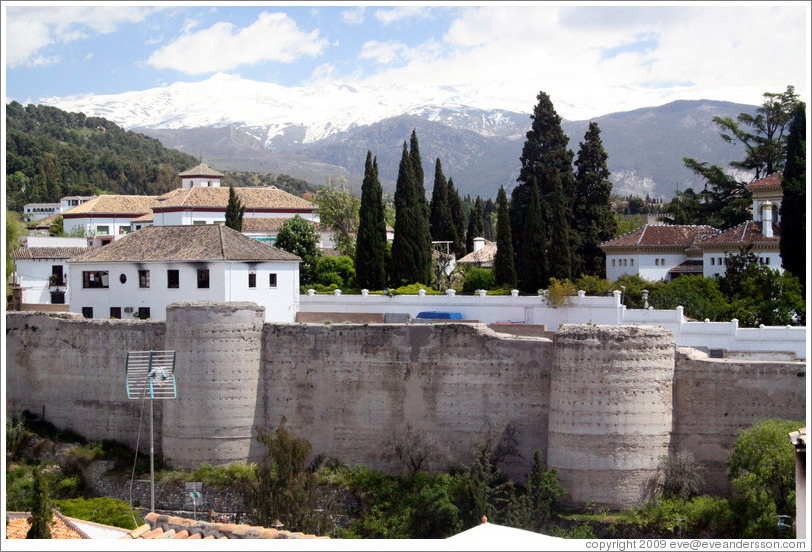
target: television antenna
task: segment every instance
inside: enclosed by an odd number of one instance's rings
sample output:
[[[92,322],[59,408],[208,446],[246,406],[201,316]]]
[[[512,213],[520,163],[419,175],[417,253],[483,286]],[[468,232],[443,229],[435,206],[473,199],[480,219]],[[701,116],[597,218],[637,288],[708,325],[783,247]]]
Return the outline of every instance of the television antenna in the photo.
[[[155,512],[154,479],[154,451],[153,416],[153,404],[155,399],[176,399],[176,386],[174,374],[176,351],[158,351],[150,350],[148,351],[131,351],[127,353],[126,362],[126,386],[128,399],[139,399],[143,401],[149,394],[150,404],[150,469],[151,491],[151,512]]]

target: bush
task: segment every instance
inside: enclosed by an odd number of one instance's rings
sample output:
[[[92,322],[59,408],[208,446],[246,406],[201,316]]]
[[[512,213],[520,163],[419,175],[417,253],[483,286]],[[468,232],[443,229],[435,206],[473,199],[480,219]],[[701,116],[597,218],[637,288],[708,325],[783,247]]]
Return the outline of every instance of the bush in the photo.
[[[668,495],[672,495],[687,500],[698,494],[704,481],[703,472],[701,467],[690,452],[682,451],[675,454],[660,457],[660,469],[663,473],[663,481],[662,486]]]
[[[323,286],[329,286],[334,285],[341,289],[346,289],[355,285],[355,272],[353,259],[348,256],[331,257],[323,256],[317,262],[315,273],[315,284]]]
[[[463,293],[475,293],[476,291],[481,289],[488,290],[496,286],[495,277],[491,269],[473,267],[469,267],[464,271]]]
[[[589,296],[605,296],[610,294],[615,289],[613,283],[606,279],[590,275],[584,275],[574,281],[574,284],[577,290],[582,290]]]
[[[674,309],[678,306],[683,306],[685,315],[698,320],[708,319],[712,321],[726,320],[730,306],[720,289],[716,280],[696,275],[687,275],[676,278],[670,282],[653,287],[649,296],[649,302],[655,309]]]
[[[78,498],[54,501],[54,507],[66,516],[111,526],[132,530],[145,523],[143,517],[145,512],[141,510],[132,511],[127,502],[107,497],[100,498]]]
[[[416,283],[389,290],[392,295],[417,295],[421,289],[426,291],[426,295],[442,295],[442,293],[427,286],[421,283]]]
[[[551,306],[558,307],[568,303],[568,297],[577,295],[577,287],[567,279],[559,280],[555,278],[550,278],[550,283],[546,291],[546,297]]]

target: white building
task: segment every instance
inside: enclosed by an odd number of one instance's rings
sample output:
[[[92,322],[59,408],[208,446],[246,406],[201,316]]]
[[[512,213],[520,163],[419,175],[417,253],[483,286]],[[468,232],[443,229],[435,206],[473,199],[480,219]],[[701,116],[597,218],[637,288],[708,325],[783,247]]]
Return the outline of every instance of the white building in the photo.
[[[704,225],[646,225],[599,245],[606,255],[606,276],[608,280],[615,280],[624,275],[638,275],[647,280],[654,281],[659,280],[668,281],[679,274],[702,274],[702,251],[699,247],[700,242],[718,234],[720,230]]]
[[[299,303],[299,257],[262,243],[221,225],[192,225],[188,226],[147,226],[103,247],[91,248],[84,254],[70,260],[69,283],[72,289],[70,311],[83,314],[86,318],[140,318],[165,319],[167,304],[183,301],[231,302],[251,301],[265,308],[267,322],[294,322]]]
[[[15,301],[19,301],[18,309],[23,310],[66,310],[69,303],[68,269],[67,260],[88,251],[85,239],[28,237],[29,246],[12,251],[15,267],[12,279]],[[65,307],[53,307],[59,305]]]
[[[151,206],[156,200],[156,196],[120,195],[100,195],[62,213],[63,221],[63,229],[66,234],[73,234],[80,228],[86,236],[94,236],[106,244],[132,231],[132,220],[151,212]]]
[[[220,187],[223,174],[213,169],[208,164],[202,163],[180,173],[181,181],[181,188],[184,189],[195,187]]]
[[[24,205],[23,211],[23,218],[24,222],[33,222],[41,220],[52,215],[60,212],[60,203],[31,203]]]

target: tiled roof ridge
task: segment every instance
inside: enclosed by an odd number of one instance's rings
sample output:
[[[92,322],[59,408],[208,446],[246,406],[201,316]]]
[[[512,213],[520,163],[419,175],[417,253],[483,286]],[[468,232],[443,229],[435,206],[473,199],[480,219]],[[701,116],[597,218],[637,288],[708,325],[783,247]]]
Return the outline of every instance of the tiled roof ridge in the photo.
[[[88,246],[68,246],[66,247],[36,247],[20,248],[13,251],[11,256],[15,259],[42,259],[55,258],[53,259],[69,258],[87,252]]]
[[[178,539],[304,539],[327,538],[313,535],[244,524],[224,523],[201,521],[151,512],[144,517],[146,523],[124,535],[121,539],[161,539],[165,538]]]
[[[220,243],[220,251],[223,259],[227,258],[226,257],[225,249],[223,231],[223,227],[226,225],[217,225],[218,227],[218,235]]]

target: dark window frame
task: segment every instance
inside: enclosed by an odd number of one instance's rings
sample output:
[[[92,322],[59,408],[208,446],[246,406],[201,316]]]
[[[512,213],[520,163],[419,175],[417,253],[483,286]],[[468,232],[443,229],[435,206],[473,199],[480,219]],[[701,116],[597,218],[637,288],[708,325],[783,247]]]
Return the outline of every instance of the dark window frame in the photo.
[[[91,319],[93,318],[93,307],[82,307],[82,314],[84,318]]]
[[[249,272],[248,277],[248,289],[252,289],[256,288],[256,273],[254,272]]]
[[[110,307],[110,318],[113,319],[121,319],[122,317],[122,308],[120,307]]]
[[[138,318],[143,320],[151,317],[150,308],[151,307],[139,307],[138,309],[137,316]]]
[[[167,269],[167,289],[179,289],[179,284],[180,280],[179,275],[179,269]]]
[[[109,271],[83,271],[83,289],[109,289]],[[104,278],[105,274],[107,277],[107,285],[104,285]]]
[[[210,286],[210,272],[208,268],[197,268],[197,287],[200,289],[208,289]]]
[[[269,276],[269,286],[270,288],[274,288],[278,287],[278,281],[277,274],[275,273],[270,273]]]
[[[139,280],[139,288],[150,288],[150,270],[138,270]]]

